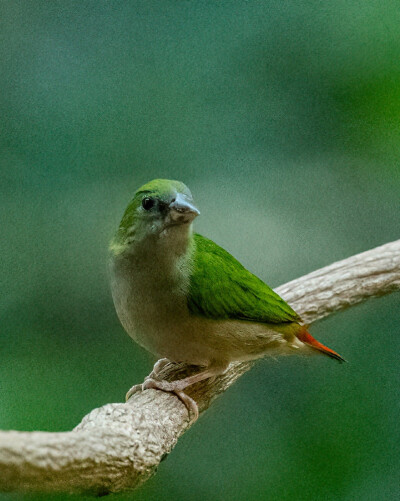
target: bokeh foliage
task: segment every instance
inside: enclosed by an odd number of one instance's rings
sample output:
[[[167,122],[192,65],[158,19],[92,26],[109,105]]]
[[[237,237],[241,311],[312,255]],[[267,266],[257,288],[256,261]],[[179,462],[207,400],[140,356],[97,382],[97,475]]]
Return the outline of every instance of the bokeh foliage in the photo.
[[[94,407],[122,399],[129,386],[146,376],[154,360],[130,340],[118,323],[110,296],[106,269],[108,241],[135,188],[154,177],[177,178],[189,185],[202,212],[196,229],[217,241],[273,287],[341,258],[399,238],[400,148],[400,11],[397,2],[237,1],[29,1],[7,0],[0,5],[1,251],[0,427],[27,430],[68,430]],[[312,500],[393,500],[398,494],[399,449],[398,400],[399,296],[395,295],[362,305],[316,325],[311,332],[350,361],[342,366],[324,358],[265,360],[226,393],[181,441],[152,481],[134,494],[118,495],[118,499],[155,500]],[[0,499],[50,499],[39,495],[3,494]]]

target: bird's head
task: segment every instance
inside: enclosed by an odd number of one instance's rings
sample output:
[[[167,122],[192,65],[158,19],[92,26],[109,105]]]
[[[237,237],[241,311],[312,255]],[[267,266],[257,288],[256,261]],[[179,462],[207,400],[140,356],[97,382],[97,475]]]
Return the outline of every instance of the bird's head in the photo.
[[[140,187],[126,209],[116,234],[111,244],[111,251],[118,253],[128,250],[133,246],[149,239],[156,239],[171,235],[177,239],[181,236],[190,235],[192,222],[200,213],[194,204],[190,190],[182,183],[177,181],[161,179],[156,179]]]

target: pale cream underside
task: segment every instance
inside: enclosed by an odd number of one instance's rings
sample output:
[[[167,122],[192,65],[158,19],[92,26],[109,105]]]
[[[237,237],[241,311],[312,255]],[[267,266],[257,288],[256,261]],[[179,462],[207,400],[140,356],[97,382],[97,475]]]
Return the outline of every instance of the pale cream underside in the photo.
[[[174,227],[164,232],[159,236],[140,243],[132,253],[113,257],[111,261],[111,289],[117,313],[122,324],[128,333],[135,341],[158,357],[165,357],[173,361],[206,366],[211,364],[255,359],[267,355],[288,354],[299,348],[304,348],[304,344],[295,338],[288,343],[281,334],[260,323],[236,320],[215,320],[192,315],[188,310],[186,299],[190,267],[183,252],[191,229],[187,224],[186,228]]]

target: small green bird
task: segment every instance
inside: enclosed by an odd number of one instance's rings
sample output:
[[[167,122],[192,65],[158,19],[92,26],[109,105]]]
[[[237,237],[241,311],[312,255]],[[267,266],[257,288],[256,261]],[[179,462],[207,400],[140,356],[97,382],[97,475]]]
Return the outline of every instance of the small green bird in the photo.
[[[182,391],[194,383],[224,373],[230,362],[252,360],[271,354],[284,354],[316,350],[340,361],[342,357],[312,338],[294,310],[266,284],[247,270],[230,254],[211,240],[192,232],[192,222],[200,213],[194,204],[190,190],[181,182],[157,178],[138,189],[124,214],[118,229],[110,245],[111,259],[111,284],[113,299],[119,319],[130,336],[143,347],[158,357],[166,357],[155,365],[152,375],[140,388],[155,388],[176,393],[197,418],[197,404]],[[168,361],[200,366],[200,372],[184,379],[169,382],[157,379],[160,369]],[[128,399],[137,389],[136,385],[127,394]]]

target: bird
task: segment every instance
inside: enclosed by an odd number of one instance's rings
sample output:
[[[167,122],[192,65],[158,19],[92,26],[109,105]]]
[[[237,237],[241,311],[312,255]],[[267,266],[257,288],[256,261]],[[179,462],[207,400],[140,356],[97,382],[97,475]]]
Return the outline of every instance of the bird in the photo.
[[[160,359],[155,365],[152,372],[142,385],[135,385],[127,393],[127,400],[137,391],[151,388],[174,393],[183,401],[194,420],[198,417],[197,403],[183,391],[193,384],[223,374],[232,362],[253,360],[270,355],[316,352],[340,361],[345,361],[339,354],[317,341],[309,332],[299,315],[275,292],[263,281],[249,271],[228,252],[213,241],[193,231],[193,222],[200,213],[187,186],[177,180],[155,179],[139,187],[128,205],[109,247],[111,288],[114,305],[121,324],[133,340]],[[198,366],[198,373],[171,382],[160,379],[159,372],[168,362]]]

